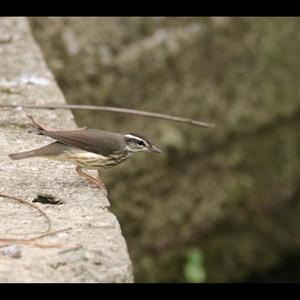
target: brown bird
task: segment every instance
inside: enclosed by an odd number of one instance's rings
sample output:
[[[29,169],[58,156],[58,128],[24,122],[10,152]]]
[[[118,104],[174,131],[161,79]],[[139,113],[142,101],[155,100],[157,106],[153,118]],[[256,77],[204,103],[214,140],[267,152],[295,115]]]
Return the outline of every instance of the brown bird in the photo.
[[[10,154],[9,157],[14,160],[36,157],[42,157],[55,160],[70,162],[76,165],[76,170],[79,175],[85,177],[94,186],[99,188],[107,194],[104,183],[98,178],[92,176],[82,171],[82,168],[98,170],[98,174],[100,168],[110,168],[128,159],[134,153],[142,151],[149,151],[159,153],[163,152],[153,145],[149,139],[136,134],[125,134],[117,133],[96,129],[88,129],[84,128],[67,130],[60,130],[48,128],[39,124],[31,116],[27,116],[30,118],[37,129],[37,134],[47,136],[52,138],[57,141],[46,146],[29,151],[18,153]]]

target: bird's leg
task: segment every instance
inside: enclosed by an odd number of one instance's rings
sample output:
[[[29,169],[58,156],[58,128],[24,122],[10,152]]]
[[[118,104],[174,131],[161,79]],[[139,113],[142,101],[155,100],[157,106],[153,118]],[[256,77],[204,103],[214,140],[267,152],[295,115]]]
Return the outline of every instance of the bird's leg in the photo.
[[[106,188],[103,182],[100,178],[100,170],[99,169],[97,170],[98,176],[95,178],[98,180],[102,183],[106,191]]]
[[[34,125],[39,129],[41,129],[45,131],[59,131],[62,129],[55,129],[47,127],[38,123],[32,116],[27,114],[27,117],[30,118]],[[81,128],[71,129],[66,129],[71,131],[74,130],[82,130],[87,128],[85,127]]]
[[[99,188],[106,193],[107,196],[107,191],[105,186],[103,182],[98,178],[93,177],[86,173],[82,171],[81,167],[77,166],[76,169],[76,171],[79,175],[84,177],[89,180],[92,185],[98,188]]]

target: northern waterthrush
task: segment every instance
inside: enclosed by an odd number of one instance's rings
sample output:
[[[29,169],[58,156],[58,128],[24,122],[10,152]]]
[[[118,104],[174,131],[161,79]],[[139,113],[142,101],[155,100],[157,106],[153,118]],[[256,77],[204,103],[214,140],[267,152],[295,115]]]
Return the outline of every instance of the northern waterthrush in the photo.
[[[27,116],[30,118],[37,129],[37,134],[47,136],[52,138],[56,141],[46,146],[29,151],[18,153],[10,154],[9,157],[14,160],[36,157],[42,157],[62,161],[70,162],[76,165],[76,170],[79,175],[86,178],[95,186],[106,192],[105,186],[101,180],[82,171],[82,168],[98,170],[98,174],[100,168],[110,168],[126,160],[134,153],[142,151],[149,151],[159,153],[163,152],[153,145],[149,139],[136,134],[123,134],[95,129],[88,129],[84,128],[67,130],[63,130],[51,129],[41,125],[34,120],[31,116]]]

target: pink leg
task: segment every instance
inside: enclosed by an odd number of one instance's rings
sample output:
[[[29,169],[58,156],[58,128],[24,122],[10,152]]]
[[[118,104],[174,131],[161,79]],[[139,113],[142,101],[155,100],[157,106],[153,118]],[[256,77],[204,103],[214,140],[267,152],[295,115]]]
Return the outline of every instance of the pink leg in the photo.
[[[82,171],[81,167],[77,166],[76,168],[76,172],[81,176],[86,178],[92,186],[100,189],[107,195],[107,191],[105,186],[103,182],[98,178],[93,177],[86,173]]]

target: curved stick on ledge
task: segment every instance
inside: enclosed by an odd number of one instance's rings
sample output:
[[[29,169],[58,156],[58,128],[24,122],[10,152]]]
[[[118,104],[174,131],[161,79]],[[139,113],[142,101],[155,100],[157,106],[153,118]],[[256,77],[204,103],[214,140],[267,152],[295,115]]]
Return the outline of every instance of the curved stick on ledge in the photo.
[[[0,108],[16,108],[20,107],[24,108],[43,109],[63,109],[82,110],[86,110],[107,111],[112,112],[129,114],[136,115],[153,118],[161,119],[178,122],[191,124],[192,125],[207,128],[213,128],[214,124],[208,123],[187,118],[174,116],[163,114],[150,112],[139,110],[123,108],[107,106],[83,105],[68,104],[64,105],[20,105],[0,104]]]

